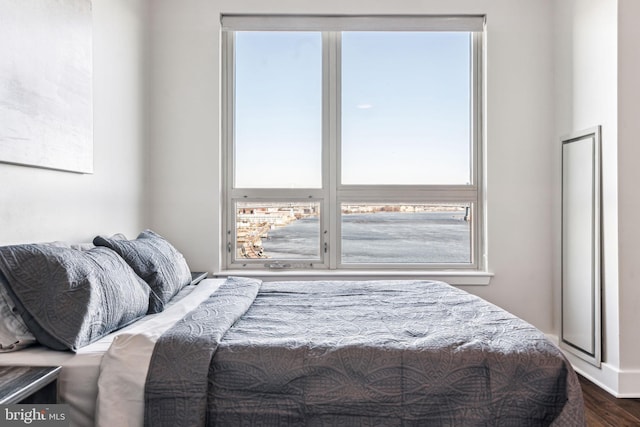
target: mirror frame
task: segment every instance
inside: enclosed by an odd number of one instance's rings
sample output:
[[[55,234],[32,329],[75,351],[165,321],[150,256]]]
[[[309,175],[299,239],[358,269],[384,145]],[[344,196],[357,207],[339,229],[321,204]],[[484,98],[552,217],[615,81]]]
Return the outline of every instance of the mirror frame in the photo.
[[[562,137],[562,217],[561,330],[560,344],[562,348],[593,365],[600,367],[602,361],[601,274],[601,127],[597,126]]]

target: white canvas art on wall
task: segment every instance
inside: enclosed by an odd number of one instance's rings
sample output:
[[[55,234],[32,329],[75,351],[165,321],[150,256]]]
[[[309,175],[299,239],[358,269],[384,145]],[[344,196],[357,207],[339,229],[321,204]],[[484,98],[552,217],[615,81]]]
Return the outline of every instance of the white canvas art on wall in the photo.
[[[92,90],[92,61],[91,0],[0,0],[0,161],[10,163],[86,173],[93,173]]]

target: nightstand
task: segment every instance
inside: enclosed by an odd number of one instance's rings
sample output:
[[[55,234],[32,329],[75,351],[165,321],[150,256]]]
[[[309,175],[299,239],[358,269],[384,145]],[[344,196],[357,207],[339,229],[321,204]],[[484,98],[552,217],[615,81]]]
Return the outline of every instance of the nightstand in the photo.
[[[57,380],[61,367],[2,366],[0,366],[0,404],[22,404],[26,403],[41,404],[53,404],[57,403]]]
[[[191,272],[192,282],[191,280],[191,285],[195,285],[207,277],[208,273],[209,272]]]

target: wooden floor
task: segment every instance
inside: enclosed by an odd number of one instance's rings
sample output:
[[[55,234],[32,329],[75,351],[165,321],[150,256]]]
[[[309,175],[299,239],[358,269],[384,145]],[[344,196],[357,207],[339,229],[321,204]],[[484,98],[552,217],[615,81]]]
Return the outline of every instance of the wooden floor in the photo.
[[[582,387],[586,411],[587,427],[615,427],[632,426],[636,427],[640,426],[640,399],[618,399],[600,388],[582,376],[579,376]]]

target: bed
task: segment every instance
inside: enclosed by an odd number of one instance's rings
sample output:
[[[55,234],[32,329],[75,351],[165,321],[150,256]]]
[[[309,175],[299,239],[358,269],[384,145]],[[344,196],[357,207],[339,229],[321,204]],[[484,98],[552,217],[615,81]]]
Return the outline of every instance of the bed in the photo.
[[[474,426],[479,425],[534,426],[585,426],[584,407],[578,378],[559,349],[533,326],[480,298],[440,281],[345,281],[268,282],[238,277],[207,279],[196,285],[180,284],[151,308],[138,308],[134,321],[127,306],[117,316],[109,311],[110,327],[96,338],[96,332],[83,327],[79,338],[50,334],[70,350],[54,351],[37,344],[15,352],[0,354],[0,364],[62,365],[59,383],[60,401],[70,405],[72,425],[190,426],[201,425],[395,425]],[[135,277],[148,277],[137,267],[126,294],[145,289]],[[123,300],[101,290],[100,306]],[[2,263],[4,250],[0,247],[0,273],[12,274]],[[93,250],[87,257],[112,256],[109,252]],[[129,265],[135,265],[125,251],[121,254]],[[47,291],[51,286],[50,280],[45,280]],[[122,277],[116,281],[121,288]]]
[[[79,349],[75,352],[67,351],[56,351],[41,345],[33,345],[19,351],[0,353],[0,366],[63,366],[58,378],[58,396],[61,403],[69,404],[71,426],[82,427],[90,427],[98,424],[96,417],[96,407],[98,400],[98,383],[103,359],[116,337],[123,335],[147,334],[152,330],[161,331],[168,324],[174,323],[192,310],[220,285],[225,279],[208,279],[204,286],[187,286],[179,292],[162,313],[147,315],[133,324],[111,333],[92,343]],[[136,425],[134,424],[115,424],[119,425]],[[136,365],[135,370],[141,369]]]

